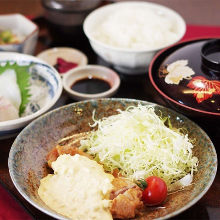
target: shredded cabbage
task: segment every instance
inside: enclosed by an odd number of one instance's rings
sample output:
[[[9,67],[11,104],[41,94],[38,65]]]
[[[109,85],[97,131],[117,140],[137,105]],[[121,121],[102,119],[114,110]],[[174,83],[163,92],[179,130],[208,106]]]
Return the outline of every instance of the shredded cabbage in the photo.
[[[190,142],[187,134],[185,135],[181,133],[176,129],[171,129],[164,124],[164,120],[157,116],[152,106],[148,106],[138,105],[137,107],[133,106],[129,107],[124,111],[118,110],[119,114],[114,115],[97,120],[93,117],[94,122],[93,127],[98,126],[97,130],[93,132],[91,136],[87,139],[81,141],[81,149],[94,156],[95,160],[102,163],[106,171],[112,172],[116,169],[118,169],[120,174],[131,179],[135,180],[154,175],[160,177],[166,182],[168,186],[190,173],[193,177],[193,172],[197,170],[198,158],[192,155],[192,150],[193,146]]]

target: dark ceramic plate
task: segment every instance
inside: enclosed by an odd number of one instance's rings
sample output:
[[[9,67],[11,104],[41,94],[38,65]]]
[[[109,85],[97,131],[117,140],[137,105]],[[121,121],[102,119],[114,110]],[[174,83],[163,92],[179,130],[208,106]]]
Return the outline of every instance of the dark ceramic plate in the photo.
[[[175,45],[160,52],[156,55],[149,68],[149,75],[151,82],[154,87],[170,106],[175,109],[189,116],[195,117],[199,117],[203,116],[209,119],[211,118],[216,120],[220,120],[220,73],[216,74],[209,70],[204,64],[202,60],[202,55],[201,51],[203,46],[208,42],[214,39],[196,39],[194,40],[186,41]],[[166,73],[161,72],[168,67],[166,66],[180,60],[188,60],[188,66],[196,73],[190,77],[186,79],[182,79],[178,84],[170,84],[166,83],[165,79]]]
[[[24,198],[34,206],[43,212],[58,219],[65,219],[65,217],[59,215],[46,206],[40,199],[37,193],[39,185],[40,179],[44,177],[47,173],[46,165],[46,156],[49,150],[53,148],[58,140],[72,133],[81,132],[90,130],[88,123],[92,121],[92,113],[95,108],[98,119],[116,113],[117,108],[124,109],[128,106],[140,104],[147,105],[152,105],[152,103],[142,101],[125,99],[100,99],[75,103],[57,109],[46,114],[29,124],[18,136],[12,146],[9,156],[9,170],[13,183]],[[154,104],[157,114],[165,116],[169,116],[174,127],[179,128],[183,128],[188,132],[189,138],[194,140],[195,144],[193,150],[194,155],[198,157],[199,161],[198,170],[194,177],[194,184],[186,190],[168,196],[167,202],[165,204],[166,209],[160,209],[146,208],[142,216],[149,219],[154,218],[166,219],[176,215],[187,209],[198,201],[207,191],[213,182],[217,168],[217,158],[214,146],[209,138],[204,131],[193,122],[181,115],[167,108]]]

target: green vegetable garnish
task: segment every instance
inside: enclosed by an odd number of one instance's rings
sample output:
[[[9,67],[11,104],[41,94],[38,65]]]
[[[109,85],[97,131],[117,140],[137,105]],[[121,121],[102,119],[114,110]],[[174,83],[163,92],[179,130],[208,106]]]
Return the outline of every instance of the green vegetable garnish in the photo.
[[[142,179],[140,179],[134,182],[143,190],[146,188],[147,188],[147,184],[146,180]]]
[[[0,32],[0,39],[5,43],[10,43],[11,39],[12,41],[13,36],[12,32],[8,30],[7,30]]]
[[[7,62],[5,66],[0,66],[0,74],[1,74],[7,70],[10,69],[14,70],[16,73],[17,79],[17,83],[19,87],[21,95],[21,104],[19,108],[19,115],[20,117],[25,110],[26,106],[30,100],[30,85],[29,80],[30,76],[29,71],[28,71],[31,65],[27,65],[21,66],[16,63],[10,64],[10,62]]]

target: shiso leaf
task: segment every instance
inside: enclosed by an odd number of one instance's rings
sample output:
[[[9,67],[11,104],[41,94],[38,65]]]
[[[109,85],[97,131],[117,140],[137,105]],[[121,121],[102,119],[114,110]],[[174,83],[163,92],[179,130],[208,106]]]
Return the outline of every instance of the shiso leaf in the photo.
[[[28,71],[31,65],[23,65],[21,66],[16,63],[11,64],[10,62],[7,62],[6,65],[2,66],[0,64],[0,74],[1,74],[7,70],[9,69],[13,69],[16,73],[17,79],[17,83],[19,87],[21,95],[21,103],[19,109],[19,116],[23,115],[22,114],[25,110],[26,106],[30,100],[30,84],[29,80],[30,76],[29,71]]]

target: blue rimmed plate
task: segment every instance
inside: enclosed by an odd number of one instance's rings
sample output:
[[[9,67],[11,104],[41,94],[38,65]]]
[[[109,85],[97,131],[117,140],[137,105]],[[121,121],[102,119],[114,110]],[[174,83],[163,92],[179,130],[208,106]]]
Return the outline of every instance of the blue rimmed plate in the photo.
[[[33,100],[31,99],[28,104],[29,112],[17,119],[5,121],[0,122],[0,139],[3,139],[12,136],[16,134],[25,126],[31,121],[47,111],[54,105],[59,98],[61,94],[62,90],[62,82],[60,77],[56,70],[52,67],[39,59],[32,56],[16,53],[4,52],[0,52],[0,65],[4,65],[8,62],[12,63],[10,64],[16,63],[20,65],[31,65],[30,69],[29,67],[30,80],[35,87],[35,90],[33,90],[33,96],[37,95],[37,90],[42,90],[43,94]]]

